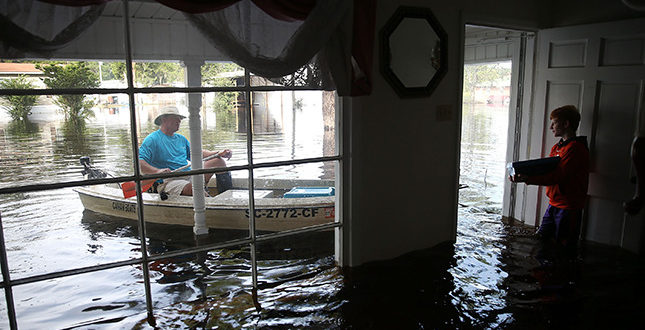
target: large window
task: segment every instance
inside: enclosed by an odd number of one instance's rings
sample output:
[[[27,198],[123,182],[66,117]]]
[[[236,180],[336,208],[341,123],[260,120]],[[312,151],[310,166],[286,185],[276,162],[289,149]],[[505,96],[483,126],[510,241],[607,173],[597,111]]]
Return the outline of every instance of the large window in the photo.
[[[235,317],[263,304],[263,288],[271,288],[289,278],[335,265],[335,231],[342,229],[338,214],[340,163],[338,133],[339,103],[336,94],[299,82],[298,75],[307,75],[306,69],[282,78],[267,78],[253,74],[216,51],[191,28],[180,12],[149,2],[132,2],[126,16],[121,2],[109,2],[94,25],[68,46],[38,55],[27,53],[0,59],[0,233],[3,299],[0,305],[0,328],[50,328],[91,327],[105,322],[131,328],[146,322],[171,326],[188,325],[201,313],[210,314],[208,326],[244,324],[243,317]],[[177,132],[204,149],[233,151],[225,166],[153,175],[142,175],[137,158],[142,140],[159,128],[154,122],[163,107],[174,105],[184,117]],[[151,182],[181,176],[199,177],[214,174],[204,186],[205,199],[140,191]],[[135,182],[135,195],[125,199],[124,186]],[[224,191],[222,180],[230,174],[230,187]]]

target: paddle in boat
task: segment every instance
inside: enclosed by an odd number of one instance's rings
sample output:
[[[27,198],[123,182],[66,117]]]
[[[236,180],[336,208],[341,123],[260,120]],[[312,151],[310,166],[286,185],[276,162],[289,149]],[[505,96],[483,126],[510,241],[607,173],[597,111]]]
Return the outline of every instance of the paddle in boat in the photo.
[[[282,231],[335,222],[335,193],[334,180],[254,179],[255,229],[261,231]],[[205,199],[205,214],[206,226],[210,228],[249,230],[249,195],[247,178],[232,178],[232,189]],[[94,212],[116,217],[137,220],[137,197],[125,197],[126,191],[117,183],[87,186],[75,188],[85,208]],[[191,196],[173,196],[165,198],[157,193],[144,192],[142,196],[145,222],[177,225],[194,226],[193,200]],[[92,166],[88,157],[81,157],[81,163],[84,167],[83,173],[86,179],[106,178],[109,174]],[[216,191],[212,185],[213,180],[206,186],[211,191]]]

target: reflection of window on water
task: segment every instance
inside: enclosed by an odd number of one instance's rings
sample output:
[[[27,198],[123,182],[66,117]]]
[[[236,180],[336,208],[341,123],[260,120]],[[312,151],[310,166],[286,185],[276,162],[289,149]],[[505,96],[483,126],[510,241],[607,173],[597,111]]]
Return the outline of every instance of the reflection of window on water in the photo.
[[[112,95],[108,96],[108,104],[113,105],[118,104],[118,96],[110,96]],[[109,114],[118,114],[119,112],[119,108],[117,107],[109,107]]]

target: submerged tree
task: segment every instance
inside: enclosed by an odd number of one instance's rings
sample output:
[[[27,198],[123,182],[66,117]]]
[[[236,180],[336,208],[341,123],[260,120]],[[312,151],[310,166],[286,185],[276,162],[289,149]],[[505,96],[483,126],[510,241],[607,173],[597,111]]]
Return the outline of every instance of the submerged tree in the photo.
[[[502,66],[500,63],[494,63],[490,64],[474,64],[464,65],[463,100],[464,103],[475,103],[475,88],[479,86],[493,87],[495,83],[501,80],[506,80],[510,81],[511,72],[511,68]]]
[[[13,136],[22,138],[29,137],[36,137],[39,133],[39,128],[38,124],[32,122],[28,120],[23,120],[13,121],[9,123],[7,127],[7,131]]]
[[[111,76],[115,77],[114,78],[124,82],[126,81],[126,72],[125,63],[123,62],[108,62],[104,64],[105,70],[110,72]]]
[[[135,71],[134,69],[135,80],[145,86],[157,86],[177,83],[183,81],[183,69],[179,63],[163,62],[144,62],[140,63],[135,63]]]
[[[219,129],[230,129],[236,125],[236,117],[235,113],[238,94],[237,92],[217,92],[213,103],[214,111],[216,114],[216,124]],[[241,67],[234,63],[209,63],[202,66],[202,84],[218,87],[231,87],[235,86],[235,81],[229,77],[224,77],[222,73],[241,71]]]
[[[99,75],[99,81],[106,80],[110,80],[119,79],[119,78],[115,76],[110,64],[111,63],[116,63],[114,62],[103,62],[97,61],[95,62],[86,62],[86,65],[93,71],[98,73]]]
[[[38,95],[2,95],[1,97],[7,105],[7,111],[8,113],[14,121],[25,121],[30,113],[38,98]],[[33,89],[35,86],[24,76],[19,76],[19,77],[6,80],[0,82],[0,88],[5,89]]]
[[[72,62],[72,63],[61,65],[54,64],[44,65],[38,65],[35,67],[44,73],[45,77],[43,81],[47,87],[54,89],[83,88],[95,88],[99,86],[100,82],[98,74],[94,71],[84,62]],[[94,115],[91,109],[95,104],[94,100],[89,100],[86,95],[80,94],[66,94],[56,96],[54,102],[63,109],[66,120],[76,124],[84,123],[85,119]]]
[[[167,62],[136,62],[134,65],[133,73],[135,84],[143,86],[157,86],[177,83],[183,81],[183,69],[179,63]],[[106,69],[110,71],[112,77],[117,77],[122,81],[126,81],[126,67],[124,62],[111,62],[105,65]]]

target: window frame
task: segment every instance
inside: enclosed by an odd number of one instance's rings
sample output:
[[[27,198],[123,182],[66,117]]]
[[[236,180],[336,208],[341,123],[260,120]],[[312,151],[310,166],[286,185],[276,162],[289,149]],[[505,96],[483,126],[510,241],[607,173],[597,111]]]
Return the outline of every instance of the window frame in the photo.
[[[2,225],[2,216],[0,212],[0,267],[2,271],[2,280],[0,286],[5,292],[8,318],[11,329],[18,329],[12,288],[16,286],[75,275],[96,272],[125,266],[142,265],[148,322],[154,323],[154,311],[150,284],[149,263],[162,259],[246,244],[250,245],[253,291],[258,293],[256,244],[322,230],[335,229],[336,262],[342,265],[343,251],[343,221],[342,217],[343,185],[343,152],[341,119],[343,115],[343,102],[336,93],[335,126],[335,155],[291,160],[253,163],[253,139],[251,111],[253,92],[294,91],[322,90],[308,87],[262,86],[251,86],[251,73],[244,67],[244,87],[134,87],[132,68],[133,63],[131,41],[130,18],[127,3],[124,7],[124,41],[127,88],[36,89],[18,90],[0,89],[0,95],[41,95],[86,94],[102,95],[109,94],[124,94],[128,96],[129,104],[132,148],[134,175],[41,184],[33,184],[0,188],[0,195],[52,190],[56,189],[133,181],[137,182],[137,212],[140,237],[141,257],[89,266],[69,269],[12,280],[5,247],[4,231]],[[245,102],[246,132],[248,160],[247,165],[231,166],[224,168],[191,170],[187,172],[152,175],[141,175],[138,162],[138,141],[137,130],[132,128],[137,126],[135,95],[140,94],[183,93],[212,93],[215,92],[236,92],[243,93],[249,102]],[[249,205],[249,237],[215,243],[149,256],[147,252],[145,222],[140,182],[147,179],[232,171],[236,170],[248,170]],[[254,170],[264,168],[313,163],[334,161],[335,167],[336,197],[335,195],[336,220],[332,223],[273,233],[257,235],[255,228],[255,205],[253,195]]]

